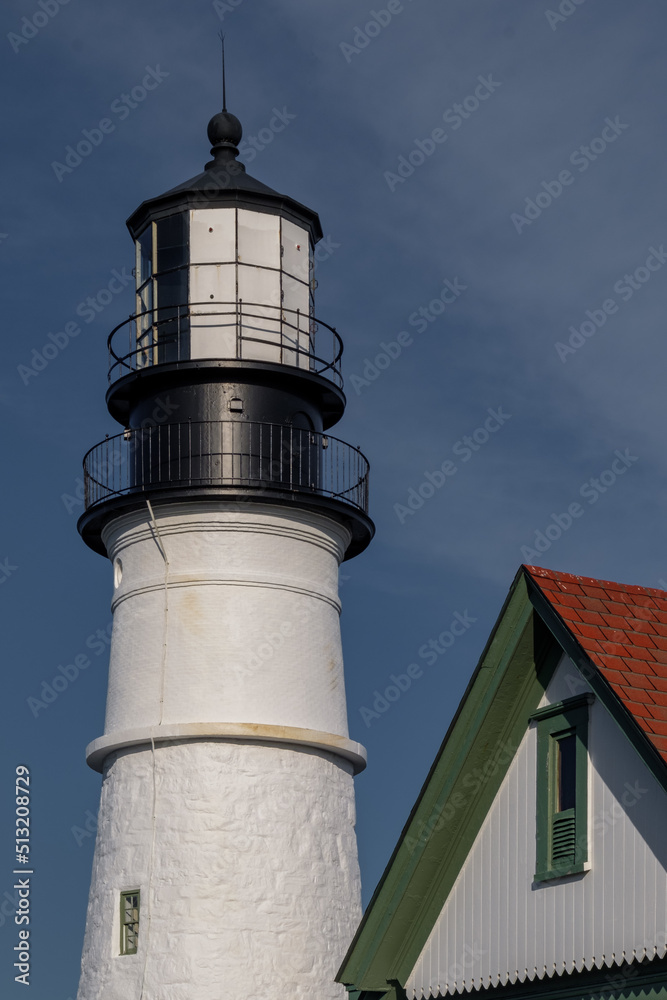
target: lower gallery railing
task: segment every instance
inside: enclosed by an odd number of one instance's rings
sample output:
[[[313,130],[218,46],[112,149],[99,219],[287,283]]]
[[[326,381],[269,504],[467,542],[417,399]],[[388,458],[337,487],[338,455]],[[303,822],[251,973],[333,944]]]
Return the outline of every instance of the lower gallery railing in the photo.
[[[244,421],[187,421],[126,430],[95,445],[84,457],[85,500],[87,509],[114,497],[160,489],[200,487],[266,489],[323,496],[343,502],[368,513],[368,462],[359,450],[329,435],[286,425]]]

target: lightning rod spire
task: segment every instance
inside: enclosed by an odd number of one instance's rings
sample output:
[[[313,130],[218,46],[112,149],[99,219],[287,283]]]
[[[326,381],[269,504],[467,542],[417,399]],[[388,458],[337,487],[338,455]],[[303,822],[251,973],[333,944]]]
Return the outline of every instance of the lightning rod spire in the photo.
[[[222,108],[223,112],[227,112],[226,101],[226,84],[225,61],[225,35],[220,31],[219,33],[219,37],[221,41],[222,59],[222,77],[223,99],[223,106]]]
[[[205,165],[207,170],[215,165],[220,166],[223,162],[228,163],[230,159],[235,159],[239,153],[238,145],[242,137],[243,131],[240,121],[236,116],[227,111],[226,91],[225,36],[221,31],[217,34],[221,42],[222,72],[222,110],[213,116],[208,125],[207,134],[212,147],[211,151],[215,159]],[[236,166],[237,174],[245,171],[243,164],[239,162]]]

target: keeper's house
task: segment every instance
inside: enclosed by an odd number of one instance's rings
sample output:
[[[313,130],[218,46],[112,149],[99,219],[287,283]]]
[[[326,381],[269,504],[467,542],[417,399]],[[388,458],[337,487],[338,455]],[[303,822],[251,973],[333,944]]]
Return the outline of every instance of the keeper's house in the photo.
[[[463,699],[338,976],[355,1000],[400,1000],[470,994],[477,1000],[519,1000],[604,997],[610,1000],[667,1000],[667,593],[522,566]]]

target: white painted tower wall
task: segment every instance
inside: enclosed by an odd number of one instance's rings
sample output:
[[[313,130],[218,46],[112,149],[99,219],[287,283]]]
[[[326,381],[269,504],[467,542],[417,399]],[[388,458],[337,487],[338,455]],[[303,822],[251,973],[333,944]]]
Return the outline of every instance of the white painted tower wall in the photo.
[[[319,514],[249,502],[242,504],[209,501],[160,507],[119,517],[107,526],[104,539],[115,572],[114,617],[105,734],[89,746],[89,763],[105,769],[78,1000],[219,1000],[223,996],[284,1000],[285,996],[323,1000],[345,996],[333,979],[360,917],[360,887],[355,834],[353,773],[364,766],[364,750],[348,738],[339,623],[338,567],[350,538],[343,525]],[[138,954],[120,955],[120,892],[141,890]]]

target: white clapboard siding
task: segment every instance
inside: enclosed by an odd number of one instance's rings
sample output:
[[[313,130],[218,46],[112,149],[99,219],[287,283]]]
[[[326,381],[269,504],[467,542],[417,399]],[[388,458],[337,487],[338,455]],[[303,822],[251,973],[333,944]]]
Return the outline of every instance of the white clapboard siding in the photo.
[[[405,986],[410,998],[431,997],[606,966],[613,967],[625,960],[666,955],[667,931],[667,796],[604,707],[597,701],[591,706],[589,737],[589,837],[591,869],[584,874],[547,883],[535,884],[536,736],[534,725],[528,730],[428,940]],[[587,689],[570,660],[564,656],[540,706],[566,699]]]

